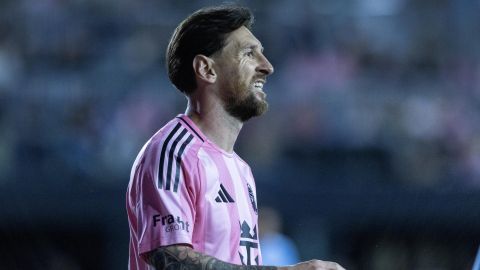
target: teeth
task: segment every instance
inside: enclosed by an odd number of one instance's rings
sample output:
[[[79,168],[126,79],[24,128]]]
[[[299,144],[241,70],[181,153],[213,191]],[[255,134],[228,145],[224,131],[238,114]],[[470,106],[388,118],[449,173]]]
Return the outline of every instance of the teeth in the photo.
[[[262,89],[263,87],[263,83],[261,82],[255,82],[254,85],[254,87]]]

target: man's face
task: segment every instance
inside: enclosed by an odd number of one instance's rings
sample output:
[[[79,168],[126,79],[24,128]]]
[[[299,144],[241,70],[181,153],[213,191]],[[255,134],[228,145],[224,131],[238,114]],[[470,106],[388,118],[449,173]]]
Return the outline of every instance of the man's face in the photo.
[[[267,109],[266,95],[263,89],[267,76],[273,73],[273,67],[263,54],[263,48],[261,44],[249,30],[245,27],[241,27],[228,35],[224,48],[214,57],[220,91],[219,94],[224,104],[226,110],[229,114],[243,122],[253,117],[263,114]]]

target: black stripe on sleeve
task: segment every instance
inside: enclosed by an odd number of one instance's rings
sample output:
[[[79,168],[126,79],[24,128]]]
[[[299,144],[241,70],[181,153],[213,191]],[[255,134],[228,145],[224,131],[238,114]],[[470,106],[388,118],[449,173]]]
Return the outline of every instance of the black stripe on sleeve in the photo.
[[[180,117],[176,117],[179,119],[183,121],[190,129],[191,130],[193,131],[202,142],[204,142],[204,140],[197,132],[187,121]]]
[[[158,188],[161,189],[162,189],[162,182],[163,176],[164,162],[166,149],[171,139],[180,127],[181,125],[182,124],[178,123],[177,124],[167,137],[164,142],[162,148],[160,158],[159,168],[158,177]]]
[[[173,192],[177,192],[178,188],[180,172],[181,161],[181,157],[187,145],[190,143],[193,138],[193,137],[191,134],[187,139],[182,145],[177,156],[176,161],[176,170],[174,186]]]
[[[166,182],[166,190],[170,190],[171,182],[172,169],[173,163],[174,153],[177,145],[179,141],[183,139],[183,138],[187,132],[187,129],[184,128],[177,138],[176,138],[171,147],[169,153],[168,160],[168,164]]]

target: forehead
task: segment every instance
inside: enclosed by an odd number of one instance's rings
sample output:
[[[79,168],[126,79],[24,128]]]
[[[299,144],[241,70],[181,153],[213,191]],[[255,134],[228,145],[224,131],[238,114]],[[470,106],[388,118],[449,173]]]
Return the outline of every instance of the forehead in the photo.
[[[257,46],[261,48],[262,48],[262,46],[259,40],[253,35],[249,29],[243,26],[238,29],[230,33],[226,39],[226,41],[225,48],[229,47],[238,48],[248,47],[253,46]]]

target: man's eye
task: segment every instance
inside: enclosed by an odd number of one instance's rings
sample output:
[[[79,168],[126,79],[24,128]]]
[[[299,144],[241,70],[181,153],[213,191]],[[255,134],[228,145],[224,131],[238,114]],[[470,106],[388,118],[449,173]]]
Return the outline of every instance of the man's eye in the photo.
[[[254,55],[253,51],[247,51],[245,54],[246,56],[251,57]]]

